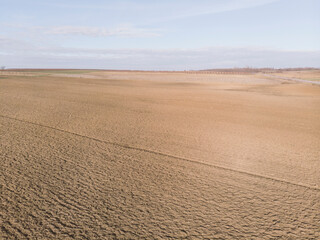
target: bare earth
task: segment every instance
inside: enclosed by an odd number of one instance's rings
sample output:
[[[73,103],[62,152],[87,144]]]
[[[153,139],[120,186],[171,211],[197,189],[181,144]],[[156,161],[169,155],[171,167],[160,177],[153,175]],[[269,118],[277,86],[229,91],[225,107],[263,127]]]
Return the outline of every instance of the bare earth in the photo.
[[[307,80],[316,82],[320,82],[320,70],[311,70],[307,71],[284,71],[280,73],[276,73],[275,75],[283,77],[287,77],[291,78]]]
[[[29,72],[25,74],[1,73],[0,81],[0,239],[320,239],[320,86],[272,78],[258,74],[252,75],[240,75],[97,71],[93,72],[57,72]]]

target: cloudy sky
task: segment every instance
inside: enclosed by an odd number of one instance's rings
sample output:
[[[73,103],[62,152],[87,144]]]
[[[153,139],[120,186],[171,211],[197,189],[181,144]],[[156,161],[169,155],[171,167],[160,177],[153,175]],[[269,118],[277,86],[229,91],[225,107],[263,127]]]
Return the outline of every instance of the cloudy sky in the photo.
[[[118,69],[173,70],[242,67],[320,67],[320,0],[112,0],[0,0],[0,65],[10,68],[83,68]]]

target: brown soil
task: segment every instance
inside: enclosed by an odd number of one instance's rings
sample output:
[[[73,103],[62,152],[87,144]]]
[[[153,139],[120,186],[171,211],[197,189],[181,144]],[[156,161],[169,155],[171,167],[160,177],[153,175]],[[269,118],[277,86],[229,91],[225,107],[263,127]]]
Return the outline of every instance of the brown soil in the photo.
[[[320,237],[320,86],[265,78],[259,75],[236,75],[124,72],[98,72],[65,74],[58,71],[55,76],[24,76],[0,75],[0,239],[219,239],[316,239]]]
[[[320,70],[309,70],[307,71],[283,71],[279,73],[273,74],[275,75],[283,77],[295,78],[300,79],[306,80],[315,81],[319,82],[320,80]]]

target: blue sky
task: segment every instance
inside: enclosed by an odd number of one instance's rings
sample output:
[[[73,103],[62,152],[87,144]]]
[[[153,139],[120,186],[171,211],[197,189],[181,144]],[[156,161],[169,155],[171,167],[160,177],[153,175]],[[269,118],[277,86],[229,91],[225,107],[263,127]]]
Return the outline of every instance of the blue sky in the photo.
[[[82,68],[172,70],[242,67],[320,67],[320,0],[315,0],[130,0],[105,1],[99,0],[57,0],[53,1],[37,0],[0,0],[0,64],[8,67],[37,68]]]

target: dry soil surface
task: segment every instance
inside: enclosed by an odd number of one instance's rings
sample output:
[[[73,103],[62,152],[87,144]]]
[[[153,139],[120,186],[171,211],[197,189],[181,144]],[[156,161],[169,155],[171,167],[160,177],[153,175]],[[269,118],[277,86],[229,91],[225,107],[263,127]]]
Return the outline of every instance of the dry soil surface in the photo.
[[[0,75],[0,239],[320,239],[320,86],[272,79],[259,75],[228,75],[169,73],[99,72],[86,74],[74,73],[71,77],[59,72],[53,76],[28,76]]]
[[[320,70],[304,70],[299,71],[284,71],[280,73],[274,73],[273,75],[286,78],[290,78],[294,79],[310,81],[311,82],[320,84]]]

